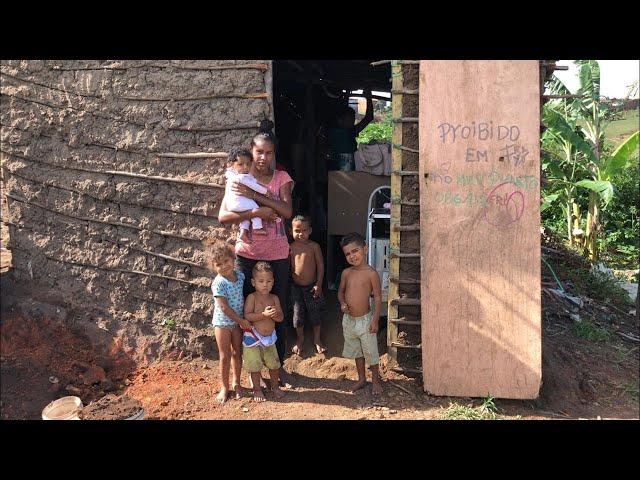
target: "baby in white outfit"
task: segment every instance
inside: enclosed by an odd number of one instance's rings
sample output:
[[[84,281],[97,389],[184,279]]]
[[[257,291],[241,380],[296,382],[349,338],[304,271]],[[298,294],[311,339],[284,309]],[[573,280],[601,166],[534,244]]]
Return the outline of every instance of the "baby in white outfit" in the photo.
[[[267,188],[261,184],[249,173],[251,165],[252,159],[250,152],[246,150],[235,150],[231,152],[228,161],[228,168],[225,174],[226,179],[225,194],[224,201],[228,210],[239,213],[252,210],[260,206],[253,200],[235,193],[231,189],[231,185],[233,181],[237,181],[257,192],[264,195],[267,191]],[[250,220],[245,220],[240,223],[240,235],[245,236],[249,229],[249,221],[253,230],[253,234],[266,234],[262,224],[262,218],[255,217]]]

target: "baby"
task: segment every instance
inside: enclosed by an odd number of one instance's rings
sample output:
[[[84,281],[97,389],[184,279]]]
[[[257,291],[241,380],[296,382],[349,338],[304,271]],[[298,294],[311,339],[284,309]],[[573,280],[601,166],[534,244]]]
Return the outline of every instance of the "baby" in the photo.
[[[251,167],[252,157],[251,153],[245,149],[235,149],[229,155],[227,164],[228,168],[225,174],[226,180],[225,195],[224,199],[227,209],[234,212],[243,212],[252,210],[260,207],[254,200],[234,193],[231,187],[233,181],[237,181],[257,192],[264,195],[267,191],[267,188],[259,183],[249,172]],[[249,221],[253,228],[253,234],[264,235],[267,233],[263,228],[262,219],[258,217],[254,217],[249,220],[240,221],[240,235],[244,242],[247,240],[246,236],[249,229]]]
[[[275,330],[275,322],[283,322],[284,315],[277,295],[270,293],[274,283],[273,271],[270,264],[261,260],[253,267],[251,283],[257,291],[246,296],[244,308],[245,318],[253,325],[248,329],[243,328],[243,366],[250,373],[254,394],[254,401],[261,402],[266,401],[260,386],[260,373],[264,365],[269,369],[271,384],[271,389],[275,398],[280,398],[284,395],[279,386],[279,370],[281,366],[275,344],[277,337]]]

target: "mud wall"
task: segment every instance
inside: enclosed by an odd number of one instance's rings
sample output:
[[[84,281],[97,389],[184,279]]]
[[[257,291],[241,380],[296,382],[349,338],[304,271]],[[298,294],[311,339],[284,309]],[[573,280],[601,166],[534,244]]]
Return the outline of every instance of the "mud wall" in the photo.
[[[401,224],[406,225],[418,224],[420,219],[418,177],[412,175],[402,176],[401,198],[417,205],[402,205]],[[419,349],[399,348],[397,355],[398,364],[402,367],[412,369],[421,369],[421,355]],[[403,89],[417,91],[419,84],[419,64],[402,63],[402,73]],[[401,232],[400,237],[400,252],[415,253],[420,252],[420,230],[410,230]],[[412,345],[419,345],[421,341],[421,331],[419,326],[402,324],[398,328],[398,338],[401,343]],[[420,258],[400,258],[400,278],[421,279]],[[418,122],[413,122],[402,123],[402,145],[416,151],[419,147],[418,140]],[[402,116],[418,118],[418,95],[402,95]],[[402,170],[411,171],[418,171],[418,153],[407,150],[402,150]],[[420,320],[420,306],[398,305],[398,316],[410,321]],[[411,298],[420,298],[420,284],[399,283],[399,296]]]
[[[211,312],[210,275],[205,268],[200,243],[205,236],[229,237],[229,231],[218,224],[217,213],[223,193],[225,154],[233,147],[246,146],[263,118],[273,118],[271,103],[271,64],[264,61],[107,61],[19,61],[1,61],[1,102],[0,113],[2,165],[10,216],[2,219],[9,225],[14,280],[54,289],[71,309],[84,312],[84,318],[123,341],[131,350],[149,359],[171,352],[209,356],[214,350],[210,321]]]

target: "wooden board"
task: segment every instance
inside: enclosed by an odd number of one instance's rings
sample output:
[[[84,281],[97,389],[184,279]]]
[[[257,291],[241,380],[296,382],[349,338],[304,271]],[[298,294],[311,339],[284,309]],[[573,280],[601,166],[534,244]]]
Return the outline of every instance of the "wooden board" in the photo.
[[[419,100],[421,267],[422,359],[425,390],[435,395],[529,399],[537,397],[541,381],[540,239],[539,147],[540,94],[538,61],[421,61]]]

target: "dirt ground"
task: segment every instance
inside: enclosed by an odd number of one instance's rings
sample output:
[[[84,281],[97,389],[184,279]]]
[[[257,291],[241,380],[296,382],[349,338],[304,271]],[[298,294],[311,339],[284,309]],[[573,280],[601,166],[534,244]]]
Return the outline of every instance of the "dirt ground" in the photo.
[[[77,326],[42,314],[42,301],[30,316],[23,315],[32,299],[21,303],[3,311],[1,325],[1,415],[3,419],[39,419],[43,408],[51,401],[64,395],[78,395],[86,406],[109,394],[124,394],[143,403],[146,419],[440,419],[450,406],[480,407],[484,399],[436,397],[423,393],[420,378],[410,378],[387,369],[387,355],[382,354],[381,371],[384,381],[384,394],[379,398],[372,397],[370,385],[355,394],[347,391],[357,377],[354,362],[338,356],[342,346],[339,317],[329,311],[323,336],[329,348],[326,355],[315,354],[309,338],[305,342],[302,356],[289,356],[285,362],[285,369],[292,374],[292,387],[280,401],[268,394],[266,403],[255,403],[249,396],[220,405],[214,400],[219,386],[217,359],[166,359],[147,365],[136,365],[129,352],[123,352],[116,341],[100,348]],[[638,419],[638,346],[622,337],[599,343],[577,337],[562,318],[543,322],[543,384],[539,398],[534,401],[495,400],[497,419],[542,419],[613,418]],[[243,372],[242,385],[248,388],[248,376]]]

